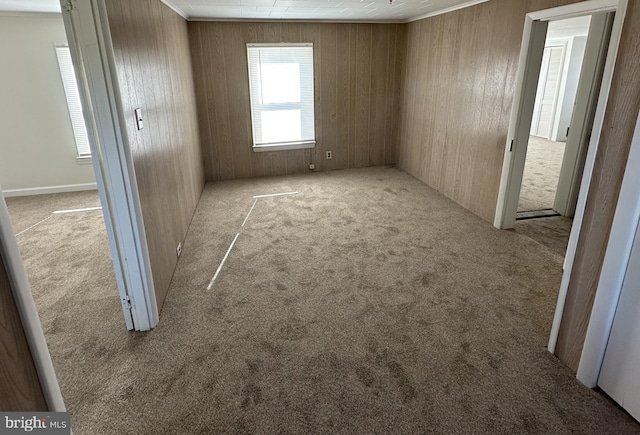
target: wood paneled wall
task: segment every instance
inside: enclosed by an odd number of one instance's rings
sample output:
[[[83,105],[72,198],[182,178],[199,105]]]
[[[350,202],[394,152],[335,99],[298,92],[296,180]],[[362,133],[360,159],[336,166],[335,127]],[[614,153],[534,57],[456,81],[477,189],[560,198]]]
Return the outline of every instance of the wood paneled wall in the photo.
[[[405,25],[374,24],[256,23],[188,22],[193,63],[206,179],[210,181],[308,172],[312,162],[317,171],[362,167],[395,163],[398,128]],[[309,150],[301,150],[253,153],[246,43],[310,42],[314,45],[316,148]],[[325,160],[327,150],[333,151],[333,160]]]
[[[624,25],[599,147],[595,163],[583,221],[555,353],[574,370],[578,368],[594,301],[598,283],[624,173],[640,108],[640,1],[630,1]]]
[[[109,24],[114,48],[117,73],[126,120],[126,129],[133,157],[150,255],[153,278],[159,309],[164,301],[177,261],[176,246],[184,239],[204,184],[202,157],[200,145],[192,71],[186,21],[158,0],[107,0]],[[137,131],[133,111],[141,107],[144,120],[144,129]]]
[[[504,153],[514,92],[518,60],[526,12],[577,2],[569,0],[492,0],[482,4],[408,24],[406,64],[404,78],[398,164],[403,169],[491,223],[495,214]]]
[[[577,2],[572,0],[530,0],[526,1],[493,0],[475,6],[408,24],[406,63],[404,74],[398,165],[491,223],[495,213],[504,152],[515,85],[515,79],[525,13]],[[640,3],[631,1],[628,7],[601,138],[559,335],[556,353],[572,369],[577,370],[595,295],[635,124],[640,108]]]
[[[9,412],[47,411],[48,409],[33,360],[9,281],[7,272],[2,259],[0,257],[0,411]]]

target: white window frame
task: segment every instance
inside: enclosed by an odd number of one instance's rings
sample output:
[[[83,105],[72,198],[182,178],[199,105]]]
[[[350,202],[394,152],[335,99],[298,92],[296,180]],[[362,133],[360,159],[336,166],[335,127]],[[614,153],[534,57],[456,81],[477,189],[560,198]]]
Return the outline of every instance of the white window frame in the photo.
[[[83,110],[71,56],[70,50],[68,45],[56,45],[55,49],[66,99],[67,107],[74,136],[77,155],[77,162],[81,164],[91,164],[91,152],[88,134],[84,121]]]
[[[247,43],[247,54],[249,79],[250,101],[252,122],[253,152],[260,152],[314,148],[316,143],[315,134],[315,103],[313,57],[313,43]],[[269,47],[288,48],[310,47],[312,51],[311,62],[306,67],[306,71],[310,69],[310,73],[301,74],[301,101],[296,103],[283,103],[261,104],[259,96],[260,88],[259,74],[257,70],[258,64],[252,62],[251,48],[271,48]],[[273,110],[286,110],[289,109],[298,109],[302,112],[307,108],[307,112],[302,114],[301,124],[302,138],[296,141],[267,143],[260,141],[261,133],[261,113]]]

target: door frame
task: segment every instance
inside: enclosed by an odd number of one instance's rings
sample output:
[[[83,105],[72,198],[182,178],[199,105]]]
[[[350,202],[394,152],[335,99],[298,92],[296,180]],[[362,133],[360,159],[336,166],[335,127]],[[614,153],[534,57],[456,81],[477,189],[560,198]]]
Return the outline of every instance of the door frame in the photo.
[[[24,267],[6,204],[4,195],[0,185],[0,265],[4,262],[13,293],[15,303],[17,307],[41,386],[49,411],[58,412],[64,412],[66,409],[37,309]]]
[[[119,95],[113,49],[104,0],[77,1],[73,0],[60,0],[64,24],[73,61],[92,153],[92,160],[104,216],[113,264],[126,324],[128,330],[144,331],[154,328],[159,320],[159,316],[139,195],[132,156],[125,128],[126,123]]]
[[[564,271],[559,291],[556,309],[547,349],[554,354],[559,331],[584,213],[598,146],[603,126],[605,113],[612,81],[628,0],[589,0],[587,1],[529,13],[526,16],[519,62],[518,72],[504,159],[494,226],[500,229],[514,228],[520,187],[521,185],[532,112],[540,66],[540,59],[536,62],[534,57],[541,57],[548,20],[562,19],[597,13],[616,12],[615,16],[593,124],[591,139],[589,145],[573,223],[564,263]]]
[[[526,151],[540,70],[540,66],[545,40],[548,21],[570,18],[597,13],[616,12],[597,105],[591,139],[580,192],[574,223],[574,228],[579,230],[592,171],[601,132],[623,25],[628,0],[589,0],[526,14],[513,102],[506,144],[498,198],[494,222],[494,226],[499,229],[510,229],[514,227],[519,194],[526,156]],[[568,256],[571,250],[575,251],[576,237],[571,237],[569,245]]]
[[[640,165],[640,115],[639,113],[623,179],[609,239],[597,288],[593,307],[577,373],[577,378],[588,387],[595,388],[598,380],[604,359],[605,353],[615,316],[617,305],[620,298],[636,232],[640,221],[640,173],[637,169]]]
[[[604,16],[603,19],[593,18],[590,23],[590,33],[587,38],[572,116],[571,129],[566,139],[562,164],[553,208],[563,216],[574,217],[584,166],[592,131],[594,112],[598,102],[595,97],[601,86],[603,70],[602,63],[606,60],[604,51],[605,37],[611,29],[613,24],[609,16]],[[600,34],[596,40],[591,32],[595,30]]]

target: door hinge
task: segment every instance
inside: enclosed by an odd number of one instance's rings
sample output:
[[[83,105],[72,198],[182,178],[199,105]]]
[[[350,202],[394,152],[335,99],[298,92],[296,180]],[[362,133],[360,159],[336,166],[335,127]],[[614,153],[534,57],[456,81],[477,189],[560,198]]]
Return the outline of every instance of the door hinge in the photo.
[[[510,145],[509,152],[512,152],[513,151],[514,139],[512,139]]]
[[[63,4],[62,5],[62,9],[65,11],[69,12],[73,10],[77,9],[76,0],[65,0]]]
[[[570,127],[568,127],[566,131],[566,135],[568,138],[569,135]]]
[[[127,310],[131,310],[132,308],[131,301],[129,296],[125,296],[127,297],[122,298],[122,304],[124,309]]]

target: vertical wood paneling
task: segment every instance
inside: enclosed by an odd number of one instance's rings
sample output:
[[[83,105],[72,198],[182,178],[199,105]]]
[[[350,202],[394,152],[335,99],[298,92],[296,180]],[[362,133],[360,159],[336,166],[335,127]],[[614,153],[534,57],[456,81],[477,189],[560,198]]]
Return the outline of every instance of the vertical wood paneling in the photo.
[[[204,184],[203,159],[210,165],[214,163],[216,151],[201,150],[189,43],[186,22],[158,0],[143,0],[132,2],[121,0],[107,0],[107,7],[121,97],[126,120],[127,135],[133,158],[149,250],[151,266],[158,305],[162,307],[177,261],[176,246],[183,241]],[[138,131],[134,124],[133,110],[139,107],[143,110],[144,130]],[[204,123],[206,136],[211,137],[216,131]],[[200,102],[200,110],[208,108]]]
[[[576,2],[572,0],[537,0],[533,3],[524,1],[493,0],[475,6],[407,24],[406,64],[402,94],[401,139],[398,150],[400,167],[446,195],[488,221],[494,220],[508,121],[513,96],[517,63],[526,12]]]
[[[399,154],[398,162],[402,168],[490,222],[494,219],[505,145],[514,92],[525,13],[577,2],[573,0],[532,0],[526,1],[492,0],[485,3],[443,15],[411,23],[407,26],[406,63],[403,78]],[[556,352],[559,357],[575,370],[579,362],[626,161],[640,104],[640,6],[639,2],[629,2],[608,105],[571,279]]]
[[[574,370],[577,370],[593,305],[622,181],[634,132],[635,122],[640,111],[640,32],[640,2],[630,2],[626,16],[607,109],[594,168],[583,221],[556,348],[556,354]]]
[[[358,26],[355,24],[349,24],[349,42],[348,46],[349,50],[349,75],[348,79],[349,87],[349,101],[348,122],[349,126],[348,133],[348,168],[356,168],[356,127],[355,122],[357,110],[356,104],[357,100],[357,83],[356,76],[358,63],[356,54],[357,52],[357,30]]]
[[[356,84],[356,92],[355,143],[355,167],[366,167],[369,163],[369,152],[370,118],[369,114],[371,106],[371,79],[372,25],[368,24],[357,24],[356,49],[356,72],[355,76]]]
[[[0,257],[0,393],[0,411],[7,412],[26,412],[47,411],[48,409],[40,384],[39,379],[15,301],[6,270],[3,262]]]
[[[294,23],[242,23],[188,22],[189,32],[206,177],[210,181],[308,172],[309,163],[314,163],[318,171],[395,163],[399,131],[398,127],[405,26],[397,25]],[[313,42],[314,48],[316,111],[316,145],[315,149],[264,153],[253,153],[247,70],[246,44],[250,42]],[[325,160],[325,151],[333,151],[333,160]]]
[[[388,109],[386,103],[390,95],[387,88],[388,77],[388,73],[392,56],[390,56],[390,46],[393,42],[392,36],[393,26],[387,26],[378,31],[372,33],[371,44],[370,100],[369,123],[369,144],[372,145],[369,151],[369,158],[368,165],[375,166],[383,165],[385,161],[386,135],[385,132],[387,127],[386,118],[386,113]],[[384,146],[375,146],[381,142]]]
[[[349,167],[349,148],[350,114],[350,43],[350,25],[336,25],[337,39],[335,46],[336,66],[336,116],[337,127],[336,148],[337,152],[334,156],[334,164],[333,168],[345,168]],[[343,42],[339,45],[337,41]]]
[[[337,79],[337,25],[333,25],[320,33],[320,56],[316,58],[318,60],[321,71],[319,78],[321,81],[320,95],[321,118],[316,122],[321,124],[322,133],[320,142],[322,146],[321,148],[316,147],[316,157],[317,167],[321,170],[333,170],[341,159],[337,156],[345,154],[342,146],[338,148],[337,139]],[[327,160],[322,156],[326,156],[326,151],[332,151],[333,156],[333,160]]]

